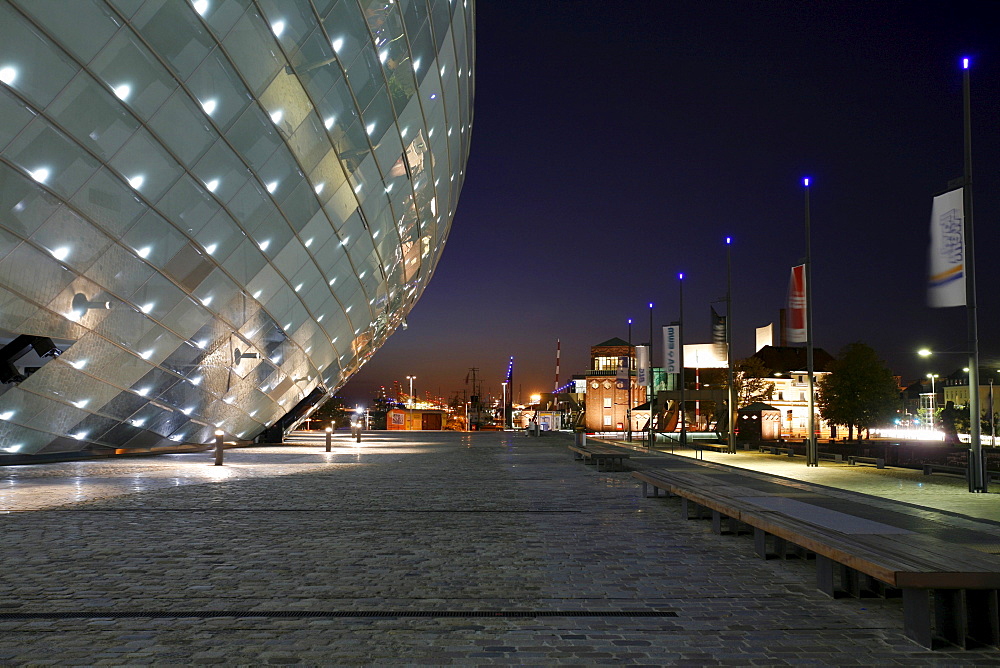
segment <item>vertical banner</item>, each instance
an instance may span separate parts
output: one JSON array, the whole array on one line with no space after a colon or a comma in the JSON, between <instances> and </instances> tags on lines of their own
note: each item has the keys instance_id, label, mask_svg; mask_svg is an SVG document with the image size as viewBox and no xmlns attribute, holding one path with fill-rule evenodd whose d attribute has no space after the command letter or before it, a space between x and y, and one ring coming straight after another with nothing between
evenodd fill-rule
<instances>
[{"instance_id":1,"label":"vertical banner","mask_svg":"<svg viewBox=\"0 0 1000 668\"><path fill-rule=\"evenodd\" d=\"M786 335L789 343L801 343L807 341L806 320L806 297L805 274L805 264L792 267L788 296L788 309L789 315Z\"/></svg>"},{"instance_id":2,"label":"vertical banner","mask_svg":"<svg viewBox=\"0 0 1000 668\"><path fill-rule=\"evenodd\" d=\"M728 361L728 354L726 336L726 316L720 316L713 307L711 307L711 328L712 342L716 359L726 361Z\"/></svg>"},{"instance_id":3,"label":"vertical banner","mask_svg":"<svg viewBox=\"0 0 1000 668\"><path fill-rule=\"evenodd\" d=\"M964 225L964 212L963 189L959 188L933 198L930 236L928 301L929 307L949 307L966 305Z\"/></svg>"},{"instance_id":4,"label":"vertical banner","mask_svg":"<svg viewBox=\"0 0 1000 668\"><path fill-rule=\"evenodd\" d=\"M771 323L766 326L757 328L755 330L755 352L758 351L765 346L771 346L775 345L773 333L773 323Z\"/></svg>"},{"instance_id":5,"label":"vertical banner","mask_svg":"<svg viewBox=\"0 0 1000 668\"><path fill-rule=\"evenodd\" d=\"M664 352L664 372L669 374L672 373L680 373L680 357L679 326L663 326Z\"/></svg>"},{"instance_id":6,"label":"vertical banner","mask_svg":"<svg viewBox=\"0 0 1000 668\"><path fill-rule=\"evenodd\" d=\"M617 389L625 390L629 388L629 381L630 377L629 372L629 356L619 356L616 372L616 385Z\"/></svg>"},{"instance_id":7,"label":"vertical banner","mask_svg":"<svg viewBox=\"0 0 1000 668\"><path fill-rule=\"evenodd\" d=\"M637 386L646 386L650 384L649 353L649 347L642 345L635 346L637 363Z\"/></svg>"}]
</instances>

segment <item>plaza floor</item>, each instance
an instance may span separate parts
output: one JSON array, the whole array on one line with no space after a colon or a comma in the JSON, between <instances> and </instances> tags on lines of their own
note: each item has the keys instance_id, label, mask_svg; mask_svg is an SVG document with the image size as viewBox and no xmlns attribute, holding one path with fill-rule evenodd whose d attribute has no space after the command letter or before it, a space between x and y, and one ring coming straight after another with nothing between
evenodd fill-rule
<instances>
[{"instance_id":1,"label":"plaza floor","mask_svg":"<svg viewBox=\"0 0 1000 668\"><path fill-rule=\"evenodd\" d=\"M229 450L220 468L208 453L0 468L0 518L4 533L0 585L0 665L206 664L409 665L1000 665L997 649L927 652L903 637L899 599L829 599L815 590L812 563L756 559L749 539L713 535L706 522L681 520L675 499L647 499L627 472L600 472L573 460L564 436L533 438L511 433L375 432L358 445L339 435L330 454L321 443ZM852 468L837 474L889 490L909 485L872 468ZM746 457L762 466L795 466L770 455L710 455L705 457ZM635 455L635 466L654 466L669 455ZM794 475L813 476L824 470L797 466ZM927 484L950 486L948 476L931 476ZM1000 502L993 493L981 505Z\"/></svg>"}]
</instances>

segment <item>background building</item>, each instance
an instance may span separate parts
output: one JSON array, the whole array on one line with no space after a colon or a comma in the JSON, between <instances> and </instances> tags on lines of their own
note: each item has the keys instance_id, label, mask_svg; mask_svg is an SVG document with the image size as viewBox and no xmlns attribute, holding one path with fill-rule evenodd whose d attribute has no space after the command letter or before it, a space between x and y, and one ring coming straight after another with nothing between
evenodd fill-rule
<instances>
[{"instance_id":1,"label":"background building","mask_svg":"<svg viewBox=\"0 0 1000 668\"><path fill-rule=\"evenodd\" d=\"M280 432L342 385L393 332L427 286L447 237L462 186L472 126L474 3L443 0L254 0L6 0L0 2L0 452L10 455L147 450L177 443L208 442L217 428L230 438L253 439L269 427Z\"/></svg>"},{"instance_id":2,"label":"background building","mask_svg":"<svg viewBox=\"0 0 1000 668\"><path fill-rule=\"evenodd\" d=\"M809 430L808 392L809 384L807 368L807 351L805 347L765 345L754 354L771 373L766 381L774 384L774 389L766 403L780 412L780 434L787 438L807 438ZM819 380L830 372L825 370L834 358L821 348L814 348L814 389L818 386ZM831 425L821 419L817 408L815 415L815 423L818 437L827 438L836 435L831 433Z\"/></svg>"},{"instance_id":3,"label":"background building","mask_svg":"<svg viewBox=\"0 0 1000 668\"><path fill-rule=\"evenodd\" d=\"M620 431L628 429L629 408L646 402L646 388L635 384L635 347L617 337L591 347L591 367L586 374L585 424L588 431ZM637 416L633 416L632 430L638 430L645 422L645 417L639 425ZM618 371L621 365L625 372Z\"/></svg>"}]
</instances>

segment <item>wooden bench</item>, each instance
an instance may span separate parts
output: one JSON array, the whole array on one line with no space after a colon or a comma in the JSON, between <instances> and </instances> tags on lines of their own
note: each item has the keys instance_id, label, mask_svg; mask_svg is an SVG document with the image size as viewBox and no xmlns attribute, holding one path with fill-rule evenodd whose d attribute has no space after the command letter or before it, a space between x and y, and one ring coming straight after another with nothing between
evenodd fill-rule
<instances>
[{"instance_id":1,"label":"wooden bench","mask_svg":"<svg viewBox=\"0 0 1000 668\"><path fill-rule=\"evenodd\" d=\"M843 463L844 459L842 454L836 453L818 452L817 455L819 459L831 460L837 463Z\"/></svg>"},{"instance_id":2,"label":"wooden bench","mask_svg":"<svg viewBox=\"0 0 1000 668\"><path fill-rule=\"evenodd\" d=\"M601 470L601 465L603 462L605 466L604 470L609 470L608 465L618 464L617 470L624 470L624 460L630 458L630 454L626 451L618 449L597 445L571 445L567 447L575 453L575 460L583 460L588 464L592 463L596 464L599 471Z\"/></svg>"},{"instance_id":3,"label":"wooden bench","mask_svg":"<svg viewBox=\"0 0 1000 668\"><path fill-rule=\"evenodd\" d=\"M697 441L699 442L692 442L691 444L693 448L698 449L711 449L715 450L719 452L728 452L729 447L727 444L723 444Z\"/></svg>"},{"instance_id":4,"label":"wooden bench","mask_svg":"<svg viewBox=\"0 0 1000 668\"><path fill-rule=\"evenodd\" d=\"M848 462L850 465L867 464L873 465L880 469L885 469L885 458L876 457L848 456Z\"/></svg>"},{"instance_id":5,"label":"wooden bench","mask_svg":"<svg viewBox=\"0 0 1000 668\"><path fill-rule=\"evenodd\" d=\"M1000 622L998 618L998 591L1000 587L1000 557L927 535L804 502L781 493L768 492L721 480L716 476L684 471L634 471L632 475L643 483L644 494L651 484L655 498L661 490L681 498L682 516L689 518L689 502L711 511L713 532L722 533L722 518L728 518L734 534L742 524L752 528L756 554L766 559L769 536L776 552L783 554L787 542L816 554L817 588L833 598L838 592L859 595L864 577L902 591L905 635L926 648L933 648L935 635L964 648L967 642L1000 645Z\"/></svg>"},{"instance_id":6,"label":"wooden bench","mask_svg":"<svg viewBox=\"0 0 1000 668\"><path fill-rule=\"evenodd\" d=\"M790 457L796 456L795 455L794 449L790 447L785 447L770 445L761 445L758 450L762 453L766 453L776 455L781 454L785 454Z\"/></svg>"}]
</instances>

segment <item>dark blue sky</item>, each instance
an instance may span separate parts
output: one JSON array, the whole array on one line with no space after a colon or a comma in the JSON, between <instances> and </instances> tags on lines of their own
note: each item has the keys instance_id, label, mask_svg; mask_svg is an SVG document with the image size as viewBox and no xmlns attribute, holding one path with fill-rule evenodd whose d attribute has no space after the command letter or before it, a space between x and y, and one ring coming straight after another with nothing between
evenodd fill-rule
<instances>
[{"instance_id":1,"label":"dark blue sky","mask_svg":"<svg viewBox=\"0 0 1000 668\"><path fill-rule=\"evenodd\" d=\"M652 2L485 0L477 3L477 64L472 155L450 238L433 279L408 321L341 393L364 402L378 386L416 374L416 391L448 395L463 389L468 367L479 367L485 390L498 393L509 355L516 356L515 384L524 396L553 386L556 339L562 339L562 380L587 368L590 345L628 333L626 320L634 317L633 342L648 339L650 300L656 328L678 318L677 272L684 271L687 342L709 341L709 304L726 293L724 236L733 236L734 345L737 358L753 353L754 328L776 320L785 301L790 268L805 256L802 176L810 176L816 344L834 354L853 340L869 343L904 380L963 366L962 357L919 359L912 352L921 347L965 349L966 310L926 308L925 276L931 197L962 173L961 56L972 57L973 155L981 355L984 361L1000 361L997 272L1000 202L1000 32L994 17L997 2ZM661 363L658 333L653 361Z\"/></svg>"}]
</instances>

